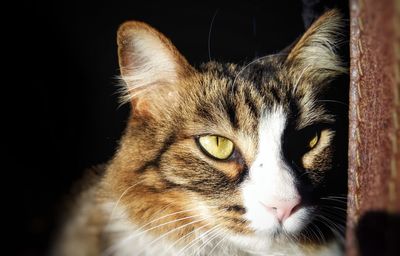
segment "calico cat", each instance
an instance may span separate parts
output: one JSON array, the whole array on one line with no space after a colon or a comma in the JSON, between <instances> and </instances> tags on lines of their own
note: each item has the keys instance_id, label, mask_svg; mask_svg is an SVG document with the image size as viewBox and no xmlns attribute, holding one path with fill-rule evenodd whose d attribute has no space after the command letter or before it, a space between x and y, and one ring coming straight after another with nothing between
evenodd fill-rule
<instances>
[{"instance_id":1,"label":"calico cat","mask_svg":"<svg viewBox=\"0 0 400 256\"><path fill-rule=\"evenodd\" d=\"M108 164L92 169L82 183L82 190L71 206L71 211L54 251L55 255L297 255L341 255L342 224L345 214L345 203L343 195L346 191L345 168L339 165L340 152L337 125L338 116L326 92L334 80L346 73L347 69L336 52L336 48L341 39L343 24L339 11L331 10L320 17L292 47L282 53L259 58L246 65L210 62L197 69L191 66L166 37L145 23L135 21L124 23L118 30L118 48L121 76L124 83L123 101L131 104L131 113L126 129L114 158Z\"/></svg>"}]
</instances>

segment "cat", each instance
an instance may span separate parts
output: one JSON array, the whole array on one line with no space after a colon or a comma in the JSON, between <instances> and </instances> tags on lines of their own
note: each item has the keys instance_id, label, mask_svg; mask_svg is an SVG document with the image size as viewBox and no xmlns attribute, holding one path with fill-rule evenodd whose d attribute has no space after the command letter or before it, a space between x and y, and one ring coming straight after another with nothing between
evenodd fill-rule
<instances>
[{"instance_id":1,"label":"cat","mask_svg":"<svg viewBox=\"0 0 400 256\"><path fill-rule=\"evenodd\" d=\"M165 36L145 23L134 21L121 24L117 35L119 62L123 84L123 102L131 104L131 114L116 154L107 164L93 168L81 183L82 190L70 206L70 212L53 251L54 255L321 255L339 255L343 253L343 221L345 217L346 168L338 163L341 149L337 141L343 140L336 129L339 118L326 93L334 81L348 72L336 49L342 38L343 21L338 10L330 10L317 19L296 43L281 53L259 58L245 65L211 61L198 68L192 67Z\"/></svg>"}]
</instances>

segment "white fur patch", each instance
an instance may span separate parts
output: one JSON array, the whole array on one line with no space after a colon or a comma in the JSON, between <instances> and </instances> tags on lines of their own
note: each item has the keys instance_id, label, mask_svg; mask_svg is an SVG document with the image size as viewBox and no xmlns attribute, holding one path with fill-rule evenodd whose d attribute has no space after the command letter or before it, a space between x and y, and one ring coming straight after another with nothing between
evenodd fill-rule
<instances>
[{"instance_id":1,"label":"white fur patch","mask_svg":"<svg viewBox=\"0 0 400 256\"><path fill-rule=\"evenodd\" d=\"M164 239L161 239L155 243L151 243L157 238L147 232L143 232L150 227L141 227L130 222L121 206L115 207L115 203L110 202L102 207L111 215L112 212L112 215L103 232L108 236L108 243L105 247L101 255L106 256L116 255L121 256L148 255L172 255L177 252L172 247L170 253L166 254L166 249L171 244Z\"/></svg>"},{"instance_id":2,"label":"white fur patch","mask_svg":"<svg viewBox=\"0 0 400 256\"><path fill-rule=\"evenodd\" d=\"M166 236L168 232L174 232L174 230L167 231L166 233L156 236L145 230L154 229L148 225L140 226L130 222L125 214L122 206L114 207L114 203L103 204L103 209L110 214L113 212L113 216L105 227L104 232L107 236L108 244L101 254L103 256L147 256L160 255L164 256L207 255L247 255L242 253L238 247L233 245L226 237L226 230L221 229L215 225L211 228L201 230L197 228L195 234L197 239L193 242L190 242L183 246L178 246L174 241L168 240ZM204 219L204 217L199 217L199 219ZM162 219L161 217L155 219Z\"/></svg>"},{"instance_id":3,"label":"white fur patch","mask_svg":"<svg viewBox=\"0 0 400 256\"><path fill-rule=\"evenodd\" d=\"M286 123L286 117L281 107L278 107L265 113L260 121L259 132L259 146L257 156L250 169L248 180L243 183L242 188L244 203L246 210L245 216L250 222L250 226L258 233L264 235L270 235L282 229L287 232L294 234L302 229L306 223L307 211L306 207L298 210L282 223L282 227L274 214L266 209L265 205L270 205L277 201L288 201L299 196L294 183L294 178L291 174L290 168L285 162L282 155L281 142Z\"/></svg>"}]
</instances>

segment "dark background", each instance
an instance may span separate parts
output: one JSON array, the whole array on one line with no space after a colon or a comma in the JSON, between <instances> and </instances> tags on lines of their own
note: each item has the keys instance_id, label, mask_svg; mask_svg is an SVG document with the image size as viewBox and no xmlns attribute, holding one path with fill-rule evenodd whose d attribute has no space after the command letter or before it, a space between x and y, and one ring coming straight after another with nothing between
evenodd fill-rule
<instances>
[{"instance_id":1,"label":"dark background","mask_svg":"<svg viewBox=\"0 0 400 256\"><path fill-rule=\"evenodd\" d=\"M18 255L44 255L55 228L60 207L71 186L81 175L85 168L104 162L112 157L125 124L129 110L129 106L119 106L116 77L119 73L116 47L116 32L119 24L127 20L139 20L147 22L169 37L191 64L196 65L209 60L209 56L217 61L247 62L257 56L277 52L290 44L304 32L301 1L288 0L282 1L243 1L224 3L175 4L116 0L107 2L99 1L91 3L82 1L23 1L17 4L16 12L8 22L9 33L2 33L9 46L3 49L4 55L12 55L6 66L10 69L4 76L7 90L2 93L2 101L5 105L8 131L4 135L5 158L2 183L7 192L2 195L9 216L4 219L4 232L10 240L5 245ZM332 1L345 8L347 1ZM215 15L212 30L210 25ZM207 48L210 40L210 52Z\"/></svg>"}]
</instances>

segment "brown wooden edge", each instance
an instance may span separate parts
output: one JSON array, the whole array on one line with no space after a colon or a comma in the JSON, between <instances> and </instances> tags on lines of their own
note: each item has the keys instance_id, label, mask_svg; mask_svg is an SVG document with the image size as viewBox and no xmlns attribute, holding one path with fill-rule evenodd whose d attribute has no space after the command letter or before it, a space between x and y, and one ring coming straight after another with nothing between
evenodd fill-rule
<instances>
[{"instance_id":1,"label":"brown wooden edge","mask_svg":"<svg viewBox=\"0 0 400 256\"><path fill-rule=\"evenodd\" d=\"M400 236L397 229L396 233L391 233L399 222L400 202L400 133L399 126L400 110L399 105L400 77L400 45L399 41L400 13L400 0L350 0L350 56L351 60L350 75L349 114L349 179L348 212L346 242L347 255L374 255L374 250L380 250L378 255L390 255L397 250L400 252L400 244L395 238Z\"/></svg>"}]
</instances>

